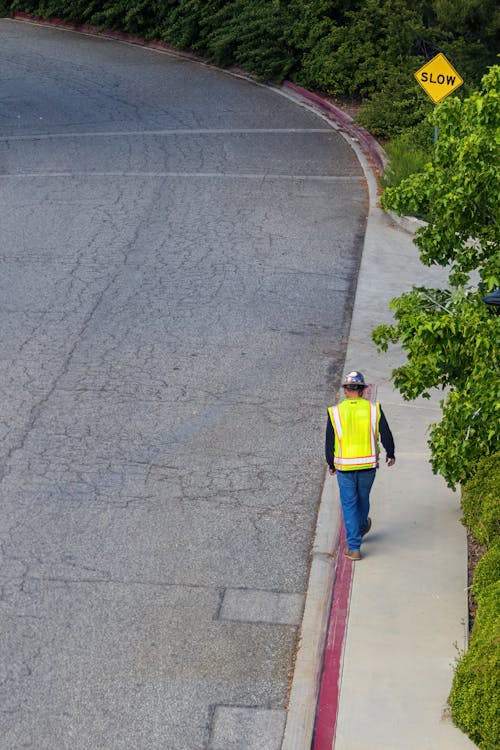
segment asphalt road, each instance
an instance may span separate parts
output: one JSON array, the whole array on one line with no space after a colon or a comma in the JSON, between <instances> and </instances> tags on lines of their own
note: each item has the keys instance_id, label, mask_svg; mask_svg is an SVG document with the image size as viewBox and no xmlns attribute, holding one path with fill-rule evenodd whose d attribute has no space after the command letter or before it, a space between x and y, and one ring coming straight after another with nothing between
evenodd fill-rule
<instances>
[{"instance_id":1,"label":"asphalt road","mask_svg":"<svg viewBox=\"0 0 500 750\"><path fill-rule=\"evenodd\" d=\"M0 733L2 750L119 750L277 750L281 742L289 678L307 582L308 563L321 482L325 411L341 374L367 209L366 184L353 150L323 120L271 90L187 60L112 41L0 19L0 462L1 494L0 527Z\"/></svg>"}]
</instances>

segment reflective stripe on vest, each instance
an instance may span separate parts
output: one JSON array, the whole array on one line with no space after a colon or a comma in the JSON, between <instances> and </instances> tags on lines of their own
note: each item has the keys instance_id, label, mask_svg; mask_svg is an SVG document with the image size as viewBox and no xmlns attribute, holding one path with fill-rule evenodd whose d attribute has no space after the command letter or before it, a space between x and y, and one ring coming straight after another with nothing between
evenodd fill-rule
<instances>
[{"instance_id":1,"label":"reflective stripe on vest","mask_svg":"<svg viewBox=\"0 0 500 750\"><path fill-rule=\"evenodd\" d=\"M334 466L340 470L356 470L376 467L378 463L378 431L380 415L380 407L379 403L373 404L362 398L344 400L340 405L331 407L328 410L335 434L335 447Z\"/></svg>"}]
</instances>

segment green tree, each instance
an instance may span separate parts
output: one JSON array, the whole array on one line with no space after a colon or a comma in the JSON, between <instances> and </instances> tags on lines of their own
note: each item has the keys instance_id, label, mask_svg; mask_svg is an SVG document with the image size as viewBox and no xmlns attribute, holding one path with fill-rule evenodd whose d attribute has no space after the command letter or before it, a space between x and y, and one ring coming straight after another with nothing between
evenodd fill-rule
<instances>
[{"instance_id":1,"label":"green tree","mask_svg":"<svg viewBox=\"0 0 500 750\"><path fill-rule=\"evenodd\" d=\"M483 79L483 89L464 100L454 97L449 98L435 109L430 121L438 127L439 138L434 160L427 165L425 171L409 178L396 187L387 189L382 198L382 207L423 217L428 221L428 225L418 231L415 239L423 264L452 265L451 284L464 284L472 270L477 270L488 290L500 285L499 227L500 119L500 66L494 66Z\"/></svg>"},{"instance_id":2,"label":"green tree","mask_svg":"<svg viewBox=\"0 0 500 750\"><path fill-rule=\"evenodd\" d=\"M281 81L288 75L294 65L293 53L286 42L284 30L286 24L287 10L286 5L278 0L255 0L251 3L246 0L234 0L222 4L217 12L203 12L200 24L200 43L194 44L193 49L205 52L219 65L237 64L265 79Z\"/></svg>"},{"instance_id":3,"label":"green tree","mask_svg":"<svg viewBox=\"0 0 500 750\"><path fill-rule=\"evenodd\" d=\"M483 79L483 88L465 100L449 99L436 108L433 119L439 130L439 140L434 161L427 164L423 172L403 180L398 187L386 189L381 204L398 212L424 216L428 223L414 236L421 260L426 265L435 264L450 268L450 287L445 289L416 288L391 302L397 322L376 328L372 336L380 349L386 350L391 343L400 343L407 354L407 363L393 372L394 383L406 399L429 395L429 389L439 387L448 391L441 403L443 417L439 423L431 426L430 441L432 470L442 474L451 488L470 477L479 458L499 451L500 373L498 355L500 340L500 316L482 302L485 293L500 285L499 219L500 215L500 66L495 66ZM476 281L470 282L471 271L478 275Z\"/></svg>"},{"instance_id":4,"label":"green tree","mask_svg":"<svg viewBox=\"0 0 500 750\"><path fill-rule=\"evenodd\" d=\"M434 38L446 55L452 59L466 82L478 86L482 73L489 65L495 64L498 51L498 41L500 25L500 7L497 0L433 0L434 22Z\"/></svg>"},{"instance_id":5,"label":"green tree","mask_svg":"<svg viewBox=\"0 0 500 750\"><path fill-rule=\"evenodd\" d=\"M415 40L423 31L421 16L414 3L410 3L405 0L364 0L344 12L339 23L332 25L320 42L320 53L330 77L325 89L336 95L368 96L381 89L392 72L396 69L401 69L401 65L408 66Z\"/></svg>"},{"instance_id":6,"label":"green tree","mask_svg":"<svg viewBox=\"0 0 500 750\"><path fill-rule=\"evenodd\" d=\"M374 340L382 350L387 350L389 343L400 343L407 354L407 363L393 371L394 384L406 399L413 399L419 396L429 397L431 388L447 389L448 393L441 402L442 418L440 422L432 425L430 431L431 464L435 473L441 473L451 488L472 475L479 459L500 449L498 423L500 414L498 346L500 342L500 316L489 310L482 300L484 292L478 291L472 292L461 288L448 290L415 288L390 303L396 319L396 324L379 326L373 333Z\"/></svg>"}]
</instances>

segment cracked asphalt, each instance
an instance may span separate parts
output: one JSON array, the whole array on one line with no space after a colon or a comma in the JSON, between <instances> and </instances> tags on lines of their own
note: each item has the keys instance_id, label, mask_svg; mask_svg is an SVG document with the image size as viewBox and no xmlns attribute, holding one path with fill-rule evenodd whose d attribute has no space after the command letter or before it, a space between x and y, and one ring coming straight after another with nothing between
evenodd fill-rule
<instances>
[{"instance_id":1,"label":"cracked asphalt","mask_svg":"<svg viewBox=\"0 0 500 750\"><path fill-rule=\"evenodd\" d=\"M182 58L99 38L4 19L0 21L0 393L0 732L2 750L205 750L278 750L281 743L289 679L305 590L322 474L324 413L341 375L367 212L367 187L354 152L342 137L317 116L266 88Z\"/></svg>"}]
</instances>

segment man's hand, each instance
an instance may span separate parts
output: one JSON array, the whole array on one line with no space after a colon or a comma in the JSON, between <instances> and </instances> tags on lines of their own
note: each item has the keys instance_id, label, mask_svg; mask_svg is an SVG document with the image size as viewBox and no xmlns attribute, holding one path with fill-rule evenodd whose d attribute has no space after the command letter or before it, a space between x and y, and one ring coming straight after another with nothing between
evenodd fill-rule
<instances>
[{"instance_id":1,"label":"man's hand","mask_svg":"<svg viewBox=\"0 0 500 750\"><path fill-rule=\"evenodd\" d=\"M388 467L390 467L394 465L396 461L396 459L394 458L386 458L386 462Z\"/></svg>"},{"instance_id":2,"label":"man's hand","mask_svg":"<svg viewBox=\"0 0 500 750\"><path fill-rule=\"evenodd\" d=\"M331 476L335 475L336 471L337 470L333 469L329 468L329 473Z\"/></svg>"}]
</instances>

